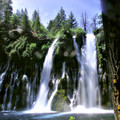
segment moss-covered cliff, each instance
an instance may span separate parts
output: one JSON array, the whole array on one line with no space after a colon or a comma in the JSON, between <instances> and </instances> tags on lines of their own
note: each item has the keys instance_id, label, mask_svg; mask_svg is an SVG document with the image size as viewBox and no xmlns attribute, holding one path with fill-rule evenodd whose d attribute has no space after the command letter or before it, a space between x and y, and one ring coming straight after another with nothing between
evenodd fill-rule
<instances>
[{"instance_id":1,"label":"moss-covered cliff","mask_svg":"<svg viewBox=\"0 0 120 120\"><path fill-rule=\"evenodd\" d=\"M0 109L5 110L22 110L31 107L35 101L37 96L40 84L40 74L42 69L45 56L53 40L48 40L46 39L40 40L35 33L31 32L30 31L26 32L21 29L16 29L6 30L3 25L0 29L0 42L1 40L0 49L1 49L0 56L0 78L1 82L0 91ZM56 106L53 106L53 109L56 110L61 111L65 111L70 110L69 106L70 102L67 96L68 91L72 98L73 90L73 84L75 73L77 77L78 67L78 63L75 54L74 46L73 45L73 39L72 37L75 32L77 37L77 42L79 43L79 47L80 49L83 44L83 37L85 37L85 32L80 28L75 29L77 30L70 30L72 29L67 30L65 29L59 32L59 39L57 45L54 55L53 65L51 75L51 79L49 83L50 90L49 93L48 97L50 97L52 92L53 92L54 88L52 81L55 77L56 81L57 79L61 79L63 62L64 63L66 64L65 72L66 71L69 77L69 88L66 84L65 88L61 81L59 85L63 87L62 88L60 87L56 94L56 96L53 101L53 103L57 100L60 95L63 102L67 102L65 104L67 108L56 109ZM1 75L6 71L5 76ZM58 108L59 104L56 103ZM77 87L77 83L76 81L76 85Z\"/></svg>"},{"instance_id":2,"label":"moss-covered cliff","mask_svg":"<svg viewBox=\"0 0 120 120\"><path fill-rule=\"evenodd\" d=\"M51 44L53 40L39 40L37 36L36 36L31 32L25 32L20 29L16 29L8 31L7 30L3 30L4 26L0 28L0 39L1 43L0 46L1 50L0 55L0 82L1 80L0 87L0 109L6 110L11 110L15 109L19 110L20 109L24 109L31 106L36 98L39 89L40 81L40 74L43 64L44 59L48 49ZM29 90L31 91L29 97L28 98ZM33 97L34 98L30 98L30 95Z\"/></svg>"},{"instance_id":3,"label":"moss-covered cliff","mask_svg":"<svg viewBox=\"0 0 120 120\"><path fill-rule=\"evenodd\" d=\"M99 78L98 76L99 81L99 85L101 90L101 103L103 107L108 107L106 108L110 107L111 109L111 95L110 97L111 92L110 92L111 90L110 89L111 85L109 80L108 77L107 61L106 58L107 60L106 49L106 45L104 31L103 25L101 28L95 30L97 31L95 34L96 38L96 42L97 56L97 64L98 74Z\"/></svg>"}]
</instances>

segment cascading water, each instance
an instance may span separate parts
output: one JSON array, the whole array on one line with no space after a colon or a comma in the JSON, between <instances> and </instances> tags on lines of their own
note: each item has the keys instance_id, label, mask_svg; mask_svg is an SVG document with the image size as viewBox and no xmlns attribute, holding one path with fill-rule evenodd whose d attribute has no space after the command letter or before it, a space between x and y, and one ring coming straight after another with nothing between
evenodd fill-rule
<instances>
[{"instance_id":1,"label":"cascading water","mask_svg":"<svg viewBox=\"0 0 120 120\"><path fill-rule=\"evenodd\" d=\"M10 84L10 91L9 95L10 93L9 100L7 107L7 110L11 110L12 99L13 97L13 92L15 84L16 79L18 79L18 74L16 69L11 75Z\"/></svg>"},{"instance_id":2,"label":"cascading water","mask_svg":"<svg viewBox=\"0 0 120 120\"><path fill-rule=\"evenodd\" d=\"M8 60L8 65L5 71L1 74L0 75L0 92L1 90L1 86L4 79L6 73L9 67L10 62Z\"/></svg>"},{"instance_id":3,"label":"cascading water","mask_svg":"<svg viewBox=\"0 0 120 120\"><path fill-rule=\"evenodd\" d=\"M48 110L51 111L51 107L52 101L57 91L59 82L59 79L55 80L56 79L51 80L53 81L54 87L54 91L53 91L51 96L48 102L47 107ZM65 74L65 63L64 61L62 68L62 74L61 78L64 78Z\"/></svg>"},{"instance_id":4,"label":"cascading water","mask_svg":"<svg viewBox=\"0 0 120 120\"><path fill-rule=\"evenodd\" d=\"M81 56L80 54L78 46L76 42L76 40L75 36L73 37L75 50L77 58L79 64L80 74L78 86L77 95L76 94L77 98L77 105L80 106L87 108L97 107L100 106L100 92L98 84L97 68L96 61L96 53L95 38L93 34L87 34L87 38L86 43L81 49Z\"/></svg>"},{"instance_id":5,"label":"cascading water","mask_svg":"<svg viewBox=\"0 0 120 120\"><path fill-rule=\"evenodd\" d=\"M39 94L35 103L34 104L34 105L31 111L34 112L48 112L49 108L47 106L48 101L47 98L48 93L49 89L48 82L49 84L51 69L52 68L53 56L56 45L58 39L57 39L55 40L54 41L49 49L44 61L43 68L43 69L41 73L41 77L40 86Z\"/></svg>"},{"instance_id":6,"label":"cascading water","mask_svg":"<svg viewBox=\"0 0 120 120\"><path fill-rule=\"evenodd\" d=\"M11 72L10 76L9 74L10 79L8 83L9 85L6 84L5 87L3 98L2 109L3 111L8 110L17 110L19 107L20 101L22 106L28 110L33 105L32 109L30 111L26 111L24 112L31 113L51 112L52 101L55 100L55 96L57 91L58 86L62 84L59 84L60 77L61 78L67 78L67 84L65 87L66 92L66 96L69 100L68 102L68 106L70 105L72 112L77 111L81 112L85 110L82 109L89 110L85 108L88 108L99 107L101 99L100 98L100 92L98 84L98 80L96 62L96 53L95 38L92 34L88 34L87 39L80 51L77 42L75 36L73 38L75 51L77 59L75 57L75 61L74 61L76 66L72 69L72 63L70 67L68 63L68 61L63 62L63 67L61 63L61 65L59 69L61 73L56 75L56 73L52 73L51 71L54 54L57 42L57 39L55 40L49 49L44 61L42 73L41 71L41 80L39 74L41 70L39 72L39 68L37 62L35 65L35 71L33 76L29 76L26 72L21 74L19 70L14 67L14 65L12 65L12 69L10 69L9 65L9 63L7 69L5 65L4 71L5 69L5 72L1 75L0 77L2 81L7 78L6 76L6 72L8 73ZM49 83L50 78L52 82L52 87L47 85L51 85ZM23 90L25 91L19 94L19 90ZM37 97L36 93L37 94L38 90L39 87L39 93ZM3 85L5 81L1 84L4 89ZM40 89L39 86L39 79L40 81ZM5 78L4 78L3 74L5 75ZM55 70L53 67L53 71ZM78 63L75 62L78 61ZM3 90L2 88L1 91Z\"/></svg>"}]
</instances>

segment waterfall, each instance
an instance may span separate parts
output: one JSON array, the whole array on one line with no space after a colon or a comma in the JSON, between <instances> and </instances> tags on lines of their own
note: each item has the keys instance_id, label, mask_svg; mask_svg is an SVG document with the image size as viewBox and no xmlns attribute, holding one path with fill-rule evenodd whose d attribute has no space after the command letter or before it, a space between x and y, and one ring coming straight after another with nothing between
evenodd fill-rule
<instances>
[{"instance_id":1,"label":"waterfall","mask_svg":"<svg viewBox=\"0 0 120 120\"><path fill-rule=\"evenodd\" d=\"M0 92L1 90L1 86L5 76L7 71L9 67L10 62L8 60L8 64L6 70L1 74L0 75Z\"/></svg>"},{"instance_id":2,"label":"waterfall","mask_svg":"<svg viewBox=\"0 0 120 120\"><path fill-rule=\"evenodd\" d=\"M26 82L26 86L27 96L27 108L29 108L30 100L32 99L29 97L33 95L30 95L31 90L31 86L28 79L27 75L24 74L22 79L23 79L24 82Z\"/></svg>"},{"instance_id":3,"label":"waterfall","mask_svg":"<svg viewBox=\"0 0 120 120\"><path fill-rule=\"evenodd\" d=\"M10 91L9 95L10 95L9 97L9 101L7 106L7 110L11 110L12 101L13 97L13 92L15 84L15 82L18 78L18 74L16 69L11 75L10 81L9 85L10 83Z\"/></svg>"},{"instance_id":4,"label":"waterfall","mask_svg":"<svg viewBox=\"0 0 120 120\"><path fill-rule=\"evenodd\" d=\"M92 34L87 34L87 38L86 43L81 49L81 54L80 54L78 46L76 42L76 40L75 36L73 37L74 45L75 50L77 58L79 64L80 74L78 85L77 94L77 105L87 108L97 107L100 106L100 90L98 84L97 68L96 51L96 47L95 42L96 44L95 36Z\"/></svg>"},{"instance_id":5,"label":"waterfall","mask_svg":"<svg viewBox=\"0 0 120 120\"><path fill-rule=\"evenodd\" d=\"M53 91L51 96L48 102L47 107L48 110L51 111L51 107L52 101L58 89L58 85L60 81L59 79L55 80L56 79L51 80L53 81L54 87L54 91ZM64 78L65 74L65 63L64 61L62 68L62 74L61 78Z\"/></svg>"},{"instance_id":6,"label":"waterfall","mask_svg":"<svg viewBox=\"0 0 120 120\"><path fill-rule=\"evenodd\" d=\"M47 96L49 91L49 87L48 84L50 79L50 75L52 66L53 58L54 51L56 47L57 41L59 39L54 40L54 41L49 49L44 61L43 68L42 73L41 71L41 76L40 87L39 94L35 103L34 104L34 105L31 111L34 112L47 112L48 110L47 105L48 99L47 101Z\"/></svg>"},{"instance_id":7,"label":"waterfall","mask_svg":"<svg viewBox=\"0 0 120 120\"><path fill-rule=\"evenodd\" d=\"M51 96L47 104L47 110L50 111L51 111L51 107L52 101L57 91L59 82L59 79L55 80L56 79L53 79L54 89L54 91L53 91Z\"/></svg>"}]
</instances>

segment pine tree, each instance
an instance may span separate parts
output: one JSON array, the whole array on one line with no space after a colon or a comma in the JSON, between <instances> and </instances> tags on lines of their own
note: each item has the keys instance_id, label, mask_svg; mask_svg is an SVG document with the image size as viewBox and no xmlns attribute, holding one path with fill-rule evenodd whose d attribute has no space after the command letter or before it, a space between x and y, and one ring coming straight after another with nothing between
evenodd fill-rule
<instances>
[{"instance_id":1,"label":"pine tree","mask_svg":"<svg viewBox=\"0 0 120 120\"><path fill-rule=\"evenodd\" d=\"M39 32L40 34L40 19L38 15L35 21L34 30L34 32L38 34Z\"/></svg>"},{"instance_id":2,"label":"pine tree","mask_svg":"<svg viewBox=\"0 0 120 120\"><path fill-rule=\"evenodd\" d=\"M57 25L55 25L57 30L61 29L61 18L60 13L58 13L55 19L55 24Z\"/></svg>"},{"instance_id":3,"label":"pine tree","mask_svg":"<svg viewBox=\"0 0 120 120\"><path fill-rule=\"evenodd\" d=\"M4 8L4 16L3 14L4 22L7 24L9 24L10 20L10 16L12 15L12 4L11 6L12 2L11 0L4 1L6 0L4 0L3 4Z\"/></svg>"},{"instance_id":4,"label":"pine tree","mask_svg":"<svg viewBox=\"0 0 120 120\"><path fill-rule=\"evenodd\" d=\"M66 16L65 11L61 6L60 13L60 20L61 28L65 26L66 20Z\"/></svg>"},{"instance_id":5,"label":"pine tree","mask_svg":"<svg viewBox=\"0 0 120 120\"><path fill-rule=\"evenodd\" d=\"M71 28L75 29L78 25L78 24L72 12L71 12L69 16L68 23L70 28Z\"/></svg>"},{"instance_id":6,"label":"pine tree","mask_svg":"<svg viewBox=\"0 0 120 120\"><path fill-rule=\"evenodd\" d=\"M38 14L36 10L35 10L32 17L32 28L34 28L35 22L38 16Z\"/></svg>"},{"instance_id":7,"label":"pine tree","mask_svg":"<svg viewBox=\"0 0 120 120\"><path fill-rule=\"evenodd\" d=\"M38 34L39 32L40 34L40 24L41 26L40 21L39 12L38 12L35 10L32 17L32 28L34 32Z\"/></svg>"},{"instance_id":8,"label":"pine tree","mask_svg":"<svg viewBox=\"0 0 120 120\"><path fill-rule=\"evenodd\" d=\"M21 28L25 31L27 32L30 31L30 26L27 13L27 9L26 8L24 12L23 10L23 14L21 20Z\"/></svg>"},{"instance_id":9,"label":"pine tree","mask_svg":"<svg viewBox=\"0 0 120 120\"><path fill-rule=\"evenodd\" d=\"M18 22L19 27L21 25L21 21L23 14L20 10L17 10L16 12L16 16L17 16L19 21Z\"/></svg>"},{"instance_id":10,"label":"pine tree","mask_svg":"<svg viewBox=\"0 0 120 120\"><path fill-rule=\"evenodd\" d=\"M47 29L50 33L50 31L54 26L54 20L50 20L48 26L47 25Z\"/></svg>"},{"instance_id":11,"label":"pine tree","mask_svg":"<svg viewBox=\"0 0 120 120\"><path fill-rule=\"evenodd\" d=\"M3 2L4 1L0 0L0 23L2 21L3 15Z\"/></svg>"},{"instance_id":12,"label":"pine tree","mask_svg":"<svg viewBox=\"0 0 120 120\"><path fill-rule=\"evenodd\" d=\"M19 24L19 17L15 14L14 13L11 17L10 22L12 26L13 29L16 29Z\"/></svg>"},{"instance_id":13,"label":"pine tree","mask_svg":"<svg viewBox=\"0 0 120 120\"><path fill-rule=\"evenodd\" d=\"M61 28L64 27L66 22L66 15L64 10L61 6L61 8L55 19L56 26L57 30L63 29Z\"/></svg>"}]
</instances>

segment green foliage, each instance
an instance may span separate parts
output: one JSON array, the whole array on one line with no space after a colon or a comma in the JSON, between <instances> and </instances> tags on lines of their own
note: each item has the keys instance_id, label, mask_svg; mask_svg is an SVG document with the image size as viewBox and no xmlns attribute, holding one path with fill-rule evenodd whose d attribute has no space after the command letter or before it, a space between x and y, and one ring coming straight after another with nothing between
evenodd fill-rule
<instances>
[{"instance_id":1,"label":"green foliage","mask_svg":"<svg viewBox=\"0 0 120 120\"><path fill-rule=\"evenodd\" d=\"M34 30L35 22L36 20L39 15L37 11L36 10L33 12L32 21L32 27Z\"/></svg>"},{"instance_id":2,"label":"green foliage","mask_svg":"<svg viewBox=\"0 0 120 120\"><path fill-rule=\"evenodd\" d=\"M99 66L102 70L102 75L106 70L106 51L105 40L104 31L102 27L100 30L99 28L99 31L96 35L96 39L97 39L96 43L97 51L97 56L98 64L101 66Z\"/></svg>"},{"instance_id":3,"label":"green foliage","mask_svg":"<svg viewBox=\"0 0 120 120\"><path fill-rule=\"evenodd\" d=\"M72 34L70 29L67 23L63 28L62 26L62 29L56 33L60 36L60 39L69 39L70 36L72 39Z\"/></svg>"},{"instance_id":4,"label":"green foliage","mask_svg":"<svg viewBox=\"0 0 120 120\"><path fill-rule=\"evenodd\" d=\"M40 20L39 16L38 16L35 21L34 30L34 32L38 34L40 31Z\"/></svg>"},{"instance_id":5,"label":"green foliage","mask_svg":"<svg viewBox=\"0 0 120 120\"><path fill-rule=\"evenodd\" d=\"M82 28L78 27L75 29L71 29L73 35L76 35L76 40L80 48L82 47L83 43L83 38L85 38L86 33Z\"/></svg>"},{"instance_id":6,"label":"green foliage","mask_svg":"<svg viewBox=\"0 0 120 120\"><path fill-rule=\"evenodd\" d=\"M75 120L75 117L74 116L70 116L69 120Z\"/></svg>"},{"instance_id":7,"label":"green foliage","mask_svg":"<svg viewBox=\"0 0 120 120\"><path fill-rule=\"evenodd\" d=\"M28 38L24 36L21 36L19 39L12 43L8 45L7 50L9 53L10 58L13 54L14 56L16 52L17 56L21 57L22 56L24 58L28 57L26 58L32 58L33 54L37 47L36 43L30 43L28 42Z\"/></svg>"},{"instance_id":8,"label":"green foliage","mask_svg":"<svg viewBox=\"0 0 120 120\"><path fill-rule=\"evenodd\" d=\"M58 40L55 52L55 55L60 54L59 52L60 46L64 43L59 41Z\"/></svg>"},{"instance_id":9,"label":"green foliage","mask_svg":"<svg viewBox=\"0 0 120 120\"><path fill-rule=\"evenodd\" d=\"M60 35L60 39L67 39L67 37L72 37L72 32L75 31L70 29L77 29L75 30L76 32L78 37L82 35L80 34L83 33L83 30L79 28L76 28L78 24L72 12L70 14L68 19L67 20L66 15L64 10L61 6L61 8L54 20L50 20L50 21L47 28L48 30L47 38L48 37L49 38L55 37L55 35Z\"/></svg>"},{"instance_id":10,"label":"green foliage","mask_svg":"<svg viewBox=\"0 0 120 120\"><path fill-rule=\"evenodd\" d=\"M74 29L78 26L78 24L72 12L71 12L69 16L68 23L69 24L69 28Z\"/></svg>"},{"instance_id":11,"label":"green foliage","mask_svg":"<svg viewBox=\"0 0 120 120\"><path fill-rule=\"evenodd\" d=\"M4 0L3 4L4 8L4 13L3 18L5 23L8 24L9 24L10 20L10 16L12 15L12 4L11 6L12 2L11 0L4 1L6 0Z\"/></svg>"},{"instance_id":12,"label":"green foliage","mask_svg":"<svg viewBox=\"0 0 120 120\"><path fill-rule=\"evenodd\" d=\"M56 37L55 36L53 32L48 32L47 35L47 39L51 39Z\"/></svg>"},{"instance_id":13,"label":"green foliage","mask_svg":"<svg viewBox=\"0 0 120 120\"><path fill-rule=\"evenodd\" d=\"M54 97L52 103L52 110L59 111L59 112L70 111L70 107L69 106L70 102L68 98L65 94L65 90L61 89L62 90L57 90L57 92Z\"/></svg>"},{"instance_id":14,"label":"green foliage","mask_svg":"<svg viewBox=\"0 0 120 120\"><path fill-rule=\"evenodd\" d=\"M18 54L16 49L12 49L9 54L10 57L12 57Z\"/></svg>"},{"instance_id":15,"label":"green foliage","mask_svg":"<svg viewBox=\"0 0 120 120\"><path fill-rule=\"evenodd\" d=\"M0 23L2 21L3 15L3 8L4 8L3 4L3 0L0 0Z\"/></svg>"},{"instance_id":16,"label":"green foliage","mask_svg":"<svg viewBox=\"0 0 120 120\"><path fill-rule=\"evenodd\" d=\"M32 23L32 29L37 35L39 39L43 39L44 38L45 40L47 32L47 31L43 24L41 23L40 22L39 12L38 12L35 10L33 14Z\"/></svg>"},{"instance_id":17,"label":"green foliage","mask_svg":"<svg viewBox=\"0 0 120 120\"><path fill-rule=\"evenodd\" d=\"M10 18L10 22L11 24L13 29L16 29L18 25L19 21L19 19L17 15L15 14L13 14Z\"/></svg>"},{"instance_id":18,"label":"green foliage","mask_svg":"<svg viewBox=\"0 0 120 120\"><path fill-rule=\"evenodd\" d=\"M49 48L50 46L50 44L48 42L47 44L43 44L41 48L41 50L44 50Z\"/></svg>"},{"instance_id":19,"label":"green foliage","mask_svg":"<svg viewBox=\"0 0 120 120\"><path fill-rule=\"evenodd\" d=\"M78 39L83 33L84 36L85 32L82 28L78 27L75 29L71 29L74 36L75 34Z\"/></svg>"},{"instance_id":20,"label":"green foliage","mask_svg":"<svg viewBox=\"0 0 120 120\"><path fill-rule=\"evenodd\" d=\"M55 21L55 25L57 30L60 30L62 27L63 26L65 25L66 19L66 15L64 10L61 6L61 8L56 17L54 21Z\"/></svg>"},{"instance_id":21,"label":"green foliage","mask_svg":"<svg viewBox=\"0 0 120 120\"><path fill-rule=\"evenodd\" d=\"M47 31L43 24L40 24L40 30L37 35L38 35L39 40L40 39L44 39L47 38Z\"/></svg>"},{"instance_id":22,"label":"green foliage","mask_svg":"<svg viewBox=\"0 0 120 120\"><path fill-rule=\"evenodd\" d=\"M28 15L27 10L26 8L23 12L23 14L21 20L21 25L22 29L26 32L29 32L31 28L30 29L30 24L28 18L28 17L27 13Z\"/></svg>"},{"instance_id":23,"label":"green foliage","mask_svg":"<svg viewBox=\"0 0 120 120\"><path fill-rule=\"evenodd\" d=\"M61 7L60 11L59 11L54 20L50 20L50 21L47 28L49 32L48 35L50 39L53 35L54 36L64 28L65 28L66 22L66 15L64 9Z\"/></svg>"},{"instance_id":24,"label":"green foliage","mask_svg":"<svg viewBox=\"0 0 120 120\"><path fill-rule=\"evenodd\" d=\"M101 24L99 25L103 24L102 15L101 13L98 17L98 24Z\"/></svg>"},{"instance_id":25,"label":"green foliage","mask_svg":"<svg viewBox=\"0 0 120 120\"><path fill-rule=\"evenodd\" d=\"M61 78L58 86L58 90L64 89L64 91L67 87L67 79L65 74L64 78ZM65 93L66 95L66 90Z\"/></svg>"},{"instance_id":26,"label":"green foliage","mask_svg":"<svg viewBox=\"0 0 120 120\"><path fill-rule=\"evenodd\" d=\"M48 25L47 28L50 33L51 30L54 26L54 21L52 20L50 20Z\"/></svg>"},{"instance_id":27,"label":"green foliage","mask_svg":"<svg viewBox=\"0 0 120 120\"><path fill-rule=\"evenodd\" d=\"M29 49L31 50L29 51L34 51L36 47L36 43L31 43Z\"/></svg>"}]
</instances>

